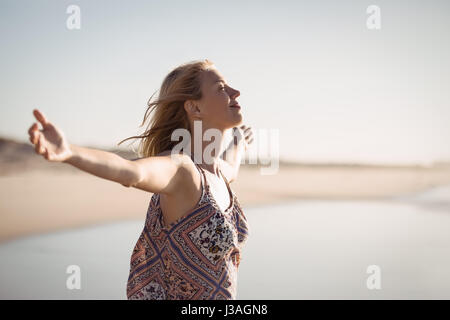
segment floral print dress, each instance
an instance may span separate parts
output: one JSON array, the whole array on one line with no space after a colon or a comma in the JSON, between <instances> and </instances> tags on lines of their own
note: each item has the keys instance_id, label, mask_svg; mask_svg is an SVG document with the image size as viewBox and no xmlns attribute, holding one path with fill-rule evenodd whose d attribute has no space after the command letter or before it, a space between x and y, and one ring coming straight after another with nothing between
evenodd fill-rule
<instances>
[{"instance_id":1,"label":"floral print dress","mask_svg":"<svg viewBox=\"0 0 450 320\"><path fill-rule=\"evenodd\" d=\"M241 251L249 234L249 227L238 199L220 170L219 170L226 183L231 199L230 206L225 210L221 210L211 192L209 184L203 170L199 165L195 164L199 171L202 179L202 195L194 209L166 227L160 206L160 196L156 192L151 198L146 217L144 228L138 239L131 256L129 275L127 285L127 298L131 300L137 299L194 300L209 299L236 299L238 269L241 257Z\"/></svg>"}]
</instances>

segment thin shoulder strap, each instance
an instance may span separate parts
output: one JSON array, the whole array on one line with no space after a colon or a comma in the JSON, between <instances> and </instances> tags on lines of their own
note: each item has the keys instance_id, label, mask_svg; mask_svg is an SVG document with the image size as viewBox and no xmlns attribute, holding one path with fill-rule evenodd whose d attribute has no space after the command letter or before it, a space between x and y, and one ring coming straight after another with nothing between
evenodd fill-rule
<instances>
[{"instance_id":1,"label":"thin shoulder strap","mask_svg":"<svg viewBox=\"0 0 450 320\"><path fill-rule=\"evenodd\" d=\"M220 168L219 166L218 170L219 168L220 173L227 185L230 190L231 188L227 179Z\"/></svg>"},{"instance_id":2,"label":"thin shoulder strap","mask_svg":"<svg viewBox=\"0 0 450 320\"><path fill-rule=\"evenodd\" d=\"M220 168L219 166L219 171L223 178L226 183L229 194L231 199L231 203L230 207L233 206L234 206L234 194L231 188L227 179Z\"/></svg>"},{"instance_id":3,"label":"thin shoulder strap","mask_svg":"<svg viewBox=\"0 0 450 320\"><path fill-rule=\"evenodd\" d=\"M193 162L197 168L200 173L201 180L202 182L202 200L204 196L204 195L206 191L207 186L208 188L208 183L205 175L203 170L194 160Z\"/></svg>"}]
</instances>

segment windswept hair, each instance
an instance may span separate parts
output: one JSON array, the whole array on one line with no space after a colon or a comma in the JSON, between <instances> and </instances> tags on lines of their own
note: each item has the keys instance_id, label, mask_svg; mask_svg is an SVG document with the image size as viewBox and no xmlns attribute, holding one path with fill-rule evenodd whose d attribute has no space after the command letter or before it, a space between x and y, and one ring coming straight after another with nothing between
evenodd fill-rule
<instances>
[{"instance_id":1,"label":"windswept hair","mask_svg":"<svg viewBox=\"0 0 450 320\"><path fill-rule=\"evenodd\" d=\"M160 88L158 98L152 102L151 101L156 92L149 99L142 123L141 128L154 110L154 115L150 120L145 132L141 135L127 138L118 143L118 145L127 140L134 138L141 139L139 146L138 153L140 157L149 157L157 155L163 151L170 150L180 142L176 141L171 141L171 136L173 131L179 128L183 128L191 132L188 116L184 108L184 102L187 100L198 100L202 98L201 85L201 74L215 64L211 61L205 58L204 60L192 61L181 65L172 70L164 79Z\"/></svg>"}]
</instances>

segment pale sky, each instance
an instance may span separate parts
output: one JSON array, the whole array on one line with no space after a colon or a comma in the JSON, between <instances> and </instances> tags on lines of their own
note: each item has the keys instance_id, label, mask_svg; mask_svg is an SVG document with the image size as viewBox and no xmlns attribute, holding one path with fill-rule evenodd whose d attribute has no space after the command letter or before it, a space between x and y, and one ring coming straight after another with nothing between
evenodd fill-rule
<instances>
[{"instance_id":1,"label":"pale sky","mask_svg":"<svg viewBox=\"0 0 450 320\"><path fill-rule=\"evenodd\" d=\"M212 60L231 86L239 90L244 122L252 127L256 133L261 129L278 129L280 159L313 162L404 163L428 163L432 161L450 161L450 1L230 1L106 1L102 0L42 1L0 0L0 109L0 136L28 141L27 130L34 120L31 109L38 108L63 131L71 143L109 148L115 147L120 140L142 132L141 124L148 99L159 88L164 77L172 69L182 63L206 58ZM66 26L67 6L77 4L81 11L81 30L69 30ZM381 30L369 30L366 26L368 5L378 5L381 11Z\"/></svg>"}]
</instances>

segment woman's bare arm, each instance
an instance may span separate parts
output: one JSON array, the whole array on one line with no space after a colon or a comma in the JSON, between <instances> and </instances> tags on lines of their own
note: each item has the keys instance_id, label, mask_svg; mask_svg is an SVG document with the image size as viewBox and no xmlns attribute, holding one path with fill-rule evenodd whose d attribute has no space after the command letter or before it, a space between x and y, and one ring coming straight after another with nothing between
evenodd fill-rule
<instances>
[{"instance_id":1,"label":"woman's bare arm","mask_svg":"<svg viewBox=\"0 0 450 320\"><path fill-rule=\"evenodd\" d=\"M134 166L132 161L123 158L118 155L111 152L83 147L74 145L70 145L71 155L69 158L63 161L79 169L92 174L98 177L117 182L127 187L133 186L140 180L138 169Z\"/></svg>"},{"instance_id":2,"label":"woman's bare arm","mask_svg":"<svg viewBox=\"0 0 450 320\"><path fill-rule=\"evenodd\" d=\"M157 156L138 159L134 161L130 161L110 152L71 145L72 156L64 162L68 163L82 170L102 178L117 182L127 187L133 187L153 193L163 193L170 194L176 192L183 177L188 175L188 171L183 165L183 156L173 155L182 161L177 161L169 155L163 156Z\"/></svg>"},{"instance_id":3,"label":"woman's bare arm","mask_svg":"<svg viewBox=\"0 0 450 320\"><path fill-rule=\"evenodd\" d=\"M35 146L35 152L43 156L49 161L57 161L70 164L84 171L105 179L117 182L127 187L133 187L153 193L172 193L183 187L182 184L184 178L189 176L189 163L184 155L172 155L150 157L131 161L123 158L118 155L111 152L77 146L68 143L62 131L49 121L38 109L33 111L36 118L42 125L43 129L39 130L36 122L29 129L30 140Z\"/></svg>"},{"instance_id":4,"label":"woman's bare arm","mask_svg":"<svg viewBox=\"0 0 450 320\"><path fill-rule=\"evenodd\" d=\"M249 145L253 142L253 135L252 128L246 125L242 125L239 127L233 127L233 139L228 146L224 151L221 157L225 156L227 159L220 159L221 163L221 169L228 181L230 183L236 180L237 178L242 158Z\"/></svg>"}]
</instances>

